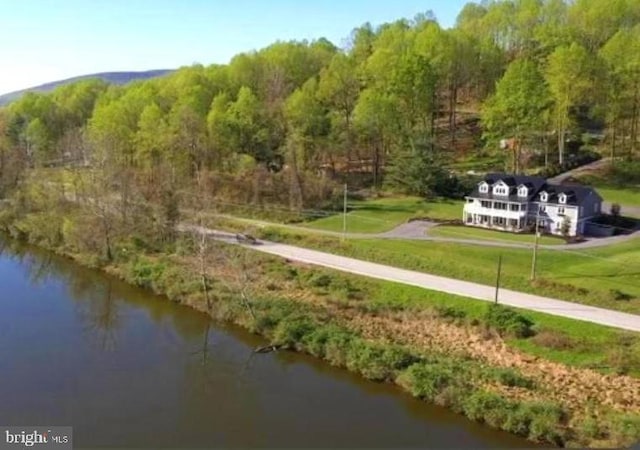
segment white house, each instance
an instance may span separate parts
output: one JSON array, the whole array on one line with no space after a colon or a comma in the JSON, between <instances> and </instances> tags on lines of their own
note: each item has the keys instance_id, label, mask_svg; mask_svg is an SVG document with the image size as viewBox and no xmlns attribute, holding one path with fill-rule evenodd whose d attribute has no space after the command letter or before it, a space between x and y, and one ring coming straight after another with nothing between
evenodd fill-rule
<instances>
[{"instance_id":1,"label":"white house","mask_svg":"<svg viewBox=\"0 0 640 450\"><path fill-rule=\"evenodd\" d=\"M553 234L573 236L584 234L586 223L601 213L602 199L593 188L582 186L566 186L550 184L544 178L538 177L502 174L498 173L487 175L467 198L463 210L463 221L465 225L517 232L534 229L537 219L539 231Z\"/></svg>"}]
</instances>

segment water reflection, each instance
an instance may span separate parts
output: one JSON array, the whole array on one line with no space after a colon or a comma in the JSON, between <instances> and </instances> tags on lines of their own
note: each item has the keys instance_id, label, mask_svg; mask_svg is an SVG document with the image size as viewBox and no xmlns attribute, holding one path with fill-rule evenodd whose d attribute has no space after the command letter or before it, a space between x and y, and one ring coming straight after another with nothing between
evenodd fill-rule
<instances>
[{"instance_id":1,"label":"water reflection","mask_svg":"<svg viewBox=\"0 0 640 450\"><path fill-rule=\"evenodd\" d=\"M0 239L0 306L5 314L0 314L0 423L17 425L43 423L73 425L77 445L85 447L292 447L531 447L526 441L473 424L453 414L412 399L391 386L365 382L356 376L333 368L304 355L282 352L254 355L252 349L265 343L258 337L210 321L207 316L132 287L98 272L80 267L66 259Z\"/></svg>"},{"instance_id":2,"label":"water reflection","mask_svg":"<svg viewBox=\"0 0 640 450\"><path fill-rule=\"evenodd\" d=\"M79 320L83 325L83 330L98 347L100 349L104 351L112 350L116 347L118 331L121 326L122 317L119 311L118 302L114 299L112 283L107 281L106 285L94 290L95 293L89 301L78 302L76 310Z\"/></svg>"}]
</instances>

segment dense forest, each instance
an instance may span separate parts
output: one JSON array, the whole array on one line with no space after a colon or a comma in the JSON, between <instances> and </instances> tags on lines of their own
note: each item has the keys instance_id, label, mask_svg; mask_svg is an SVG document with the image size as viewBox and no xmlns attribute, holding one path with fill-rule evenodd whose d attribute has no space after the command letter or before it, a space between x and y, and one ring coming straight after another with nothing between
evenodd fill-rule
<instances>
[{"instance_id":1,"label":"dense forest","mask_svg":"<svg viewBox=\"0 0 640 450\"><path fill-rule=\"evenodd\" d=\"M390 188L417 194L455 194L460 188L455 173L464 173L465 161L491 160L494 168L529 172L573 158L586 134L605 153L627 159L639 159L640 91L640 0L505 0L466 4L452 29L443 29L431 12L374 27L366 24L354 29L343 49L326 40L277 42L263 49L237 55L227 65L187 66L165 77L112 87L99 80L85 80L45 94L31 93L0 110L0 195L8 196L36 167L65 167L84 174L84 186L93 183L92 191L119 192L124 208L136 201L180 203L202 191L212 198L255 205L277 205L295 210L330 206L344 181L354 187Z\"/></svg>"}]
</instances>

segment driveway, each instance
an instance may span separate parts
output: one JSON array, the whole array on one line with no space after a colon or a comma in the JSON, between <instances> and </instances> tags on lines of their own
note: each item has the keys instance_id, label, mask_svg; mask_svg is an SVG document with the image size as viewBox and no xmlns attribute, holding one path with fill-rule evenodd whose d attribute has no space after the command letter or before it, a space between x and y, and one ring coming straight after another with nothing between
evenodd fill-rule
<instances>
[{"instance_id":1,"label":"driveway","mask_svg":"<svg viewBox=\"0 0 640 450\"><path fill-rule=\"evenodd\" d=\"M345 237L349 239L398 239L440 242L507 248L532 249L533 242L529 243L507 242L508 241L456 238L429 236L428 231L432 228L438 226L438 223L424 220L417 220L404 223L389 231L382 233L348 233L344 234L340 232L316 229L309 227L276 223L252 219L241 218L228 215L221 214L217 216L242 222L259 227L267 227L272 226L289 230L335 237ZM539 245L539 248L551 250L577 250L602 247L628 241L640 237L640 229L632 234L601 238L593 238L584 242L572 244L544 245Z\"/></svg>"},{"instance_id":2,"label":"driveway","mask_svg":"<svg viewBox=\"0 0 640 450\"><path fill-rule=\"evenodd\" d=\"M243 245L254 250L296 261L369 277L466 297L477 300L490 302L494 300L495 287L443 277L360 260L309 249L266 241L260 241L260 245L247 245L238 243L234 234L192 225L181 225L180 230L204 233L217 240L239 245ZM509 290L500 289L498 301L502 304L568 318L585 321L631 331L640 332L640 316L549 298Z\"/></svg>"}]
</instances>

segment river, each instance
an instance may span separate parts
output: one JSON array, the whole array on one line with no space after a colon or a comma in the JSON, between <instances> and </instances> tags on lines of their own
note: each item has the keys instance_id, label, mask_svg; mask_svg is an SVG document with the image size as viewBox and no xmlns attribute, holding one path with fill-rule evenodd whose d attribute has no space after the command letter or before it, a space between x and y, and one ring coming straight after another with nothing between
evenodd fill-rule
<instances>
[{"instance_id":1,"label":"river","mask_svg":"<svg viewBox=\"0 0 640 450\"><path fill-rule=\"evenodd\" d=\"M492 448L533 447L522 439L478 425L448 411L413 399L393 386L368 382L343 370L336 369L305 355L283 352L255 355L251 350L264 341L241 330L210 322L205 315L171 302L60 257L0 237L0 425L46 425L73 426L76 447L192 447L439 447Z\"/></svg>"}]
</instances>

